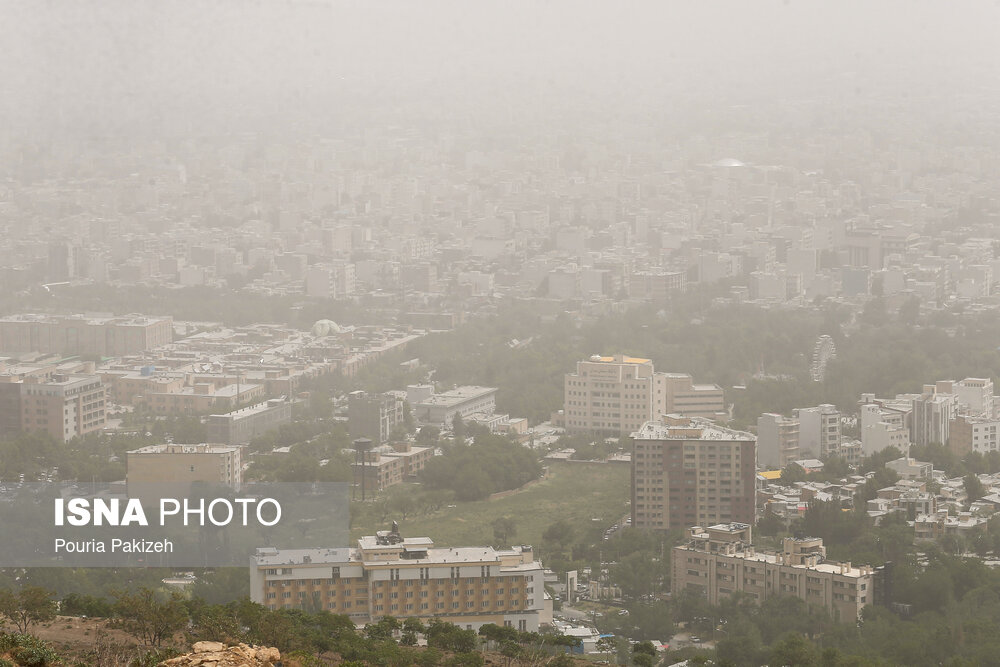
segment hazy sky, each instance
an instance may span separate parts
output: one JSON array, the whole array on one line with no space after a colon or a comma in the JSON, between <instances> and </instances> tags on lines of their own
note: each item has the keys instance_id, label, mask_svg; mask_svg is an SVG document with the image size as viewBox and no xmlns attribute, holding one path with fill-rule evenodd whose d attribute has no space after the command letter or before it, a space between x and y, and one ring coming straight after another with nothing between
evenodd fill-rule
<instances>
[{"instance_id":1,"label":"hazy sky","mask_svg":"<svg viewBox=\"0 0 1000 667\"><path fill-rule=\"evenodd\" d=\"M213 0L106 0L78 1L0 0L0 76L5 90L0 105L10 133L25 128L85 133L169 126L172 132L215 126L232 127L242 119L312 119L368 106L428 102L476 108L495 99L514 105L605 105L627 109L639 102L661 104L695 98L701 103L736 104L825 95L848 104L844 96L912 95L922 100L995 91L998 83L1000 2L843 1L613 2L550 1L520 2Z\"/></svg>"}]
</instances>

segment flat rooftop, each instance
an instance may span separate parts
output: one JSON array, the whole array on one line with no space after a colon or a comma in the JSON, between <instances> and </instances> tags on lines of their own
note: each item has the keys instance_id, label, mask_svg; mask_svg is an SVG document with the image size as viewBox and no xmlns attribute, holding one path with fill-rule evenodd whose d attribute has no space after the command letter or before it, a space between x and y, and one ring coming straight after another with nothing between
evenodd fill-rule
<instances>
[{"instance_id":1,"label":"flat rooftop","mask_svg":"<svg viewBox=\"0 0 1000 667\"><path fill-rule=\"evenodd\" d=\"M814 566L802 564L781 564L784 567L792 568L831 574L852 578L857 578L870 575L860 568L852 566L848 568L842 567L842 563L830 561L831 562L821 562ZM724 556L728 558L737 558L745 561L772 564L779 564L777 553L750 552L745 550ZM706 553L688 545L681 545L676 548L698 553Z\"/></svg>"},{"instance_id":2,"label":"flat rooftop","mask_svg":"<svg viewBox=\"0 0 1000 667\"><path fill-rule=\"evenodd\" d=\"M439 394L435 394L421 401L418 405L425 406L449 406L456 405L465 401L483 397L489 395L498 391L498 388L474 386L464 386Z\"/></svg>"},{"instance_id":3,"label":"flat rooftop","mask_svg":"<svg viewBox=\"0 0 1000 667\"><path fill-rule=\"evenodd\" d=\"M240 449L240 446L209 443L203 444L166 444L152 445L129 451L126 453L130 454L213 454L228 453Z\"/></svg>"},{"instance_id":4,"label":"flat rooftop","mask_svg":"<svg viewBox=\"0 0 1000 667\"><path fill-rule=\"evenodd\" d=\"M402 542L398 542L395 544L379 544L376 536L371 535L361 537L358 541L359 547L363 549L381 549L387 547L397 547L401 548L414 547L428 548L433 547L433 541L428 537L414 537L404 538Z\"/></svg>"},{"instance_id":5,"label":"flat rooftop","mask_svg":"<svg viewBox=\"0 0 1000 667\"><path fill-rule=\"evenodd\" d=\"M256 566L313 565L352 563L362 563L361 552L368 549L377 550L394 547L402 551L426 551L426 558L369 561L368 564L384 565L398 562L412 565L417 562L436 564L498 563L502 557L521 553L521 549L517 547L507 550L498 550L491 547L473 547L433 548L431 539L426 537L405 538L403 542L392 545L376 544L376 536L364 536L358 540L359 549L346 547L298 549L257 548L256 554L251 559ZM534 561L505 567L505 571L510 570L535 570L539 566Z\"/></svg>"},{"instance_id":6,"label":"flat rooftop","mask_svg":"<svg viewBox=\"0 0 1000 667\"><path fill-rule=\"evenodd\" d=\"M619 360L612 356L602 356L597 359L588 359L588 361L603 363L614 363L637 364L646 364L651 363L651 359L625 356Z\"/></svg>"},{"instance_id":7,"label":"flat rooftop","mask_svg":"<svg viewBox=\"0 0 1000 667\"><path fill-rule=\"evenodd\" d=\"M80 322L91 325L97 325L114 324L122 326L147 326L154 323L163 322L173 322L170 317L153 317L138 315L95 317L79 315L65 316L26 313L0 317L0 322L24 322L45 323Z\"/></svg>"},{"instance_id":8,"label":"flat rooftop","mask_svg":"<svg viewBox=\"0 0 1000 667\"><path fill-rule=\"evenodd\" d=\"M226 413L209 415L212 417L223 417L235 419L237 420L246 417L265 412L278 407L285 402L280 400L278 403L272 403L274 399L266 401Z\"/></svg>"},{"instance_id":9,"label":"flat rooftop","mask_svg":"<svg viewBox=\"0 0 1000 667\"><path fill-rule=\"evenodd\" d=\"M284 549L258 548L256 552L251 558L252 562L258 566L269 566L315 564L324 564L345 563L353 561L359 562L352 548L346 547L336 548Z\"/></svg>"},{"instance_id":10,"label":"flat rooftop","mask_svg":"<svg viewBox=\"0 0 1000 667\"><path fill-rule=\"evenodd\" d=\"M648 421L639 430L632 434L633 439L648 440L708 440L731 441L755 441L755 436L747 432L731 429L717 425L707 420L693 418L689 424L674 425L658 421Z\"/></svg>"}]
</instances>

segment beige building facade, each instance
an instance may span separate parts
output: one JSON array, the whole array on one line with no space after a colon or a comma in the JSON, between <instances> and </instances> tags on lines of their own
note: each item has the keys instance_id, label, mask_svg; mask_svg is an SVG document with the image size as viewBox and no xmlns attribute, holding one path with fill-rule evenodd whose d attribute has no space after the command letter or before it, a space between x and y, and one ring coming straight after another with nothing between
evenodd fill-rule
<instances>
[{"instance_id":1,"label":"beige building facade","mask_svg":"<svg viewBox=\"0 0 1000 667\"><path fill-rule=\"evenodd\" d=\"M658 421L648 422L632 435L633 442L631 491L632 525L637 528L662 530L693 525L737 521L750 523L754 520L756 480L756 440L752 434L722 427L703 419L667 415Z\"/></svg>"},{"instance_id":2,"label":"beige building facade","mask_svg":"<svg viewBox=\"0 0 1000 667\"><path fill-rule=\"evenodd\" d=\"M776 553L758 551L752 546L750 525L741 523L727 523L704 528L697 526L690 528L687 543L673 548L671 568L672 591L675 596L686 589L703 595L710 604L717 604L723 599L735 593L746 594L758 603L775 596L792 596L800 598L810 605L825 609L837 622L856 622L863 608L873 602L876 575L873 568L826 560L826 551L821 538L784 538L782 552Z\"/></svg>"},{"instance_id":3,"label":"beige building facade","mask_svg":"<svg viewBox=\"0 0 1000 667\"><path fill-rule=\"evenodd\" d=\"M567 374L564 379L564 399L563 422L569 431L600 433L615 436L626 435L639 429L645 422L656 419L665 414L679 414L684 416L717 419L727 417L723 392L717 385L695 384L689 374L656 372L650 359L622 355L608 356L594 355L587 360L577 362L576 372Z\"/></svg>"},{"instance_id":4,"label":"beige building facade","mask_svg":"<svg viewBox=\"0 0 1000 667\"><path fill-rule=\"evenodd\" d=\"M75 316L71 317L27 314L0 318L0 351L4 354L21 354L30 352L53 353L72 355L83 354L105 356L119 356L144 352L172 342L173 336L172 318L154 318L135 315L120 317L93 317Z\"/></svg>"},{"instance_id":5,"label":"beige building facade","mask_svg":"<svg viewBox=\"0 0 1000 667\"><path fill-rule=\"evenodd\" d=\"M92 375L55 375L45 382L38 382L32 377L28 381L5 386L6 390L19 393L21 419L19 428L24 431L42 431L65 443L73 438L102 430L106 424L106 402L105 389L99 377Z\"/></svg>"},{"instance_id":6,"label":"beige building facade","mask_svg":"<svg viewBox=\"0 0 1000 667\"><path fill-rule=\"evenodd\" d=\"M239 490L243 482L244 447L216 444L163 444L145 447L127 452L127 484L129 495L133 497L140 495L142 484L174 484L187 487L196 482L225 485Z\"/></svg>"},{"instance_id":7,"label":"beige building facade","mask_svg":"<svg viewBox=\"0 0 1000 667\"><path fill-rule=\"evenodd\" d=\"M250 564L251 599L271 609L292 609L323 610L350 616L355 623L367 623L387 615L398 617L438 618L467 629L475 629L490 623L526 631L537 631L542 624L551 621L551 602L545 598L542 563L535 560L530 546L499 550L489 547L436 548L428 537L402 538L397 531L380 531L374 536L361 537L354 548L304 549L258 548Z\"/></svg>"}]
</instances>

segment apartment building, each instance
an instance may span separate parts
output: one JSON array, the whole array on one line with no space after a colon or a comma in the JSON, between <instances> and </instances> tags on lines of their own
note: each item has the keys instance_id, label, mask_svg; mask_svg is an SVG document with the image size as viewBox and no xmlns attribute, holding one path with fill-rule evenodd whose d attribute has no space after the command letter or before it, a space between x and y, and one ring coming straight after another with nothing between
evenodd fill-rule
<instances>
[{"instance_id":1,"label":"apartment building","mask_svg":"<svg viewBox=\"0 0 1000 667\"><path fill-rule=\"evenodd\" d=\"M564 404L563 419L568 430L618 435L625 435L639 429L646 422L668 413L713 419L726 416L723 391L718 385L695 384L691 376L683 373L662 373L654 371L652 360L621 355L609 356L594 355L587 360L578 362L576 372L567 374L564 380Z\"/></svg>"},{"instance_id":2,"label":"apartment building","mask_svg":"<svg viewBox=\"0 0 1000 667\"><path fill-rule=\"evenodd\" d=\"M950 422L948 446L956 453L962 455L972 452L986 453L1000 450L1000 419L976 417L964 415L958 415Z\"/></svg>"},{"instance_id":3,"label":"apartment building","mask_svg":"<svg viewBox=\"0 0 1000 667\"><path fill-rule=\"evenodd\" d=\"M437 548L428 537L403 538L396 529L360 538L355 548L303 549L258 548L251 558L250 571L251 599L271 609L294 608L329 611L347 615L357 624L372 622L383 616L437 618L473 630L490 623L526 631L538 631L541 625L551 621L551 601L545 598L542 563L535 560L531 546L521 546L503 550L486 547Z\"/></svg>"},{"instance_id":4,"label":"apartment building","mask_svg":"<svg viewBox=\"0 0 1000 667\"><path fill-rule=\"evenodd\" d=\"M456 414L464 419L476 413L493 414L496 408L496 396L497 388L473 386L463 386L443 393L430 395L414 405L413 410L414 418L423 423L450 426Z\"/></svg>"},{"instance_id":5,"label":"apartment building","mask_svg":"<svg viewBox=\"0 0 1000 667\"><path fill-rule=\"evenodd\" d=\"M186 385L187 373L178 371L155 371L154 367L147 366L139 370L102 369L98 372L108 389L109 400L122 405L134 405L141 402L145 396L153 394L164 394L180 392Z\"/></svg>"},{"instance_id":6,"label":"apartment building","mask_svg":"<svg viewBox=\"0 0 1000 667\"><path fill-rule=\"evenodd\" d=\"M860 405L860 417L862 456L869 456L888 447L895 447L901 451L908 451L910 440L910 433L908 425L913 404L905 406L898 401L884 402L875 399L873 395L865 394Z\"/></svg>"},{"instance_id":7,"label":"apartment building","mask_svg":"<svg viewBox=\"0 0 1000 667\"><path fill-rule=\"evenodd\" d=\"M824 404L815 407L796 409L796 416L799 422L799 447L802 452L810 452L822 459L839 451L841 436L841 416L839 411L834 405Z\"/></svg>"},{"instance_id":8,"label":"apartment building","mask_svg":"<svg viewBox=\"0 0 1000 667\"><path fill-rule=\"evenodd\" d=\"M380 491L388 487L398 484L415 475L426 466L427 462L433 457L433 447L414 447L408 440L390 445L378 446L359 454L358 462L352 464L354 475L354 484L375 491Z\"/></svg>"},{"instance_id":9,"label":"apartment building","mask_svg":"<svg viewBox=\"0 0 1000 667\"><path fill-rule=\"evenodd\" d=\"M716 384L695 383L691 375L684 373L665 373L663 380L665 403L663 414L677 414L690 417L698 417L708 419L725 419L729 416L726 411L723 389Z\"/></svg>"},{"instance_id":10,"label":"apartment building","mask_svg":"<svg viewBox=\"0 0 1000 667\"><path fill-rule=\"evenodd\" d=\"M953 384L953 391L958 404L958 410L965 414L985 418L991 418L995 417L994 396L994 386L992 380L987 378L966 378Z\"/></svg>"},{"instance_id":11,"label":"apartment building","mask_svg":"<svg viewBox=\"0 0 1000 667\"><path fill-rule=\"evenodd\" d=\"M567 430L621 435L639 430L644 423L658 416L660 408L665 408L665 391L662 374L655 374L651 360L620 355L605 357L595 355L584 361L578 362L576 372L565 375L564 383L564 419Z\"/></svg>"},{"instance_id":12,"label":"apartment building","mask_svg":"<svg viewBox=\"0 0 1000 667\"><path fill-rule=\"evenodd\" d=\"M707 527L695 526L690 528L687 543L673 548L671 568L672 591L676 595L686 589L702 594L710 604L717 604L723 599L737 592L745 594L759 603L774 596L794 596L827 610L836 622L856 622L863 608L872 603L877 576L871 567L829 561L821 538L784 538L781 553L759 552L752 545L750 524L730 522Z\"/></svg>"},{"instance_id":13,"label":"apartment building","mask_svg":"<svg viewBox=\"0 0 1000 667\"><path fill-rule=\"evenodd\" d=\"M687 525L740 521L750 523L754 522L755 490L756 438L751 434L721 427L707 420L666 414L660 421L648 422L638 431L632 434L633 442L631 488L632 525L639 528L664 530Z\"/></svg>"},{"instance_id":14,"label":"apartment building","mask_svg":"<svg viewBox=\"0 0 1000 667\"><path fill-rule=\"evenodd\" d=\"M30 376L19 382L0 382L0 427L7 431L41 431L49 434L58 441L63 442L103 429L106 424L106 403L105 388L98 376L87 374L57 374L45 378Z\"/></svg>"},{"instance_id":15,"label":"apartment building","mask_svg":"<svg viewBox=\"0 0 1000 667\"><path fill-rule=\"evenodd\" d=\"M772 413L764 413L757 419L757 464L763 469L782 469L791 462L799 458L800 426L799 420Z\"/></svg>"},{"instance_id":16,"label":"apartment building","mask_svg":"<svg viewBox=\"0 0 1000 667\"><path fill-rule=\"evenodd\" d=\"M292 412L292 402L282 399L273 399L222 414L216 414L208 416L207 425L208 437L210 441L231 445L248 443L254 438L270 430L291 422Z\"/></svg>"},{"instance_id":17,"label":"apartment building","mask_svg":"<svg viewBox=\"0 0 1000 667\"><path fill-rule=\"evenodd\" d=\"M956 413L957 401L955 396L952 392L954 383L947 381L924 385L921 395L913 397L913 403L911 436L914 444L925 445L933 443L946 444L949 439L950 423Z\"/></svg>"},{"instance_id":18,"label":"apartment building","mask_svg":"<svg viewBox=\"0 0 1000 667\"><path fill-rule=\"evenodd\" d=\"M191 483L200 482L220 484L239 489L243 482L244 447L216 444L163 444L149 446L127 452L127 466L126 483L130 497L142 497L142 485L147 484L163 485L167 484L190 488Z\"/></svg>"},{"instance_id":19,"label":"apartment building","mask_svg":"<svg viewBox=\"0 0 1000 667\"><path fill-rule=\"evenodd\" d=\"M30 314L20 314L0 318L0 352L13 355L35 352L80 355L120 356L144 352L171 342L173 337L172 317L157 318L134 315L122 317L55 316Z\"/></svg>"},{"instance_id":20,"label":"apartment building","mask_svg":"<svg viewBox=\"0 0 1000 667\"><path fill-rule=\"evenodd\" d=\"M353 391L348 396L348 421L349 431L352 438L368 438L378 445L388 440L393 429L397 424L402 423L404 415L403 400L392 393L372 394L362 391Z\"/></svg>"},{"instance_id":21,"label":"apartment building","mask_svg":"<svg viewBox=\"0 0 1000 667\"><path fill-rule=\"evenodd\" d=\"M915 540L935 540L947 535L957 535L969 540L977 533L987 531L988 517L976 516L969 512L961 512L956 516L950 515L948 509L944 509L929 513L917 515L913 523Z\"/></svg>"},{"instance_id":22,"label":"apartment building","mask_svg":"<svg viewBox=\"0 0 1000 667\"><path fill-rule=\"evenodd\" d=\"M264 386L260 384L240 383L217 387L213 382L199 382L191 386L185 386L176 391L170 391L150 393L143 396L141 403L157 414L203 414L215 411L231 411L241 405L255 401L259 401L264 398Z\"/></svg>"}]
</instances>

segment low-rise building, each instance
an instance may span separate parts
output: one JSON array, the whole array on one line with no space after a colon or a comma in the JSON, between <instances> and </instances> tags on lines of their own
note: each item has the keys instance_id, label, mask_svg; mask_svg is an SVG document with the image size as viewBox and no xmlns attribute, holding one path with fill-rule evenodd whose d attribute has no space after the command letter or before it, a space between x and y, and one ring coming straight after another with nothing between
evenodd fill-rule
<instances>
[{"instance_id":1,"label":"low-rise building","mask_svg":"<svg viewBox=\"0 0 1000 667\"><path fill-rule=\"evenodd\" d=\"M250 406L221 414L209 415L207 423L208 437L210 441L232 445L249 443L252 439L270 430L291 422L292 410L292 402L281 399L273 399Z\"/></svg>"},{"instance_id":2,"label":"low-rise building","mask_svg":"<svg viewBox=\"0 0 1000 667\"><path fill-rule=\"evenodd\" d=\"M218 444L162 444L149 446L127 452L127 491L131 497L143 497L143 485L155 485L152 489L153 495L165 486L187 488L194 483L220 484L239 489L243 482L244 447Z\"/></svg>"},{"instance_id":3,"label":"low-rise building","mask_svg":"<svg viewBox=\"0 0 1000 667\"><path fill-rule=\"evenodd\" d=\"M190 386L186 386L175 392L150 393L144 396L142 403L155 413L172 415L187 414L204 414L216 411L229 411L249 402L258 401L264 397L264 385L237 383L218 386L210 382L200 382Z\"/></svg>"},{"instance_id":4,"label":"low-rise building","mask_svg":"<svg viewBox=\"0 0 1000 667\"><path fill-rule=\"evenodd\" d=\"M489 546L437 548L428 537L404 538L394 529L362 537L354 548L302 549L259 548L251 558L250 571L251 600L272 609L328 610L333 613L348 615L356 624L368 623L388 615L400 618L440 619L473 630L490 623L523 631L538 631L541 625L551 621L551 602L545 599L542 564L535 560L532 547L520 546L500 551Z\"/></svg>"},{"instance_id":5,"label":"low-rise building","mask_svg":"<svg viewBox=\"0 0 1000 667\"><path fill-rule=\"evenodd\" d=\"M413 406L413 413L415 418L422 423L450 426L455 416L459 415L464 419L476 413L491 414L495 413L497 388L474 386L463 386L446 392L431 395Z\"/></svg>"},{"instance_id":6,"label":"low-rise building","mask_svg":"<svg viewBox=\"0 0 1000 667\"><path fill-rule=\"evenodd\" d=\"M886 463L886 468L892 470L898 474L901 479L906 480L931 480L933 473L933 465L928 462L923 462L907 457L902 457Z\"/></svg>"},{"instance_id":7,"label":"low-rise building","mask_svg":"<svg viewBox=\"0 0 1000 667\"><path fill-rule=\"evenodd\" d=\"M975 532L986 530L988 518L980 516L975 516L969 512L961 512L956 515L950 515L948 509L943 509L930 514L918 515L914 521L914 538L920 540L933 540L946 535L956 535L966 538L971 537Z\"/></svg>"},{"instance_id":8,"label":"low-rise building","mask_svg":"<svg viewBox=\"0 0 1000 667\"><path fill-rule=\"evenodd\" d=\"M675 596L686 590L697 592L713 605L736 592L744 593L759 604L768 598L778 596L794 596L828 611L836 622L856 622L863 608L872 603L876 580L873 568L826 560L826 551L821 538L784 538L782 552L775 553L758 551L752 546L750 525L741 523L727 523L704 528L697 526L690 528L687 543L672 550L672 590Z\"/></svg>"},{"instance_id":9,"label":"low-rise building","mask_svg":"<svg viewBox=\"0 0 1000 667\"><path fill-rule=\"evenodd\" d=\"M378 446L364 452L359 452L359 460L352 465L354 472L354 482L356 486L362 485L362 477L365 489L380 491L388 487L398 484L415 475L426 466L427 462L433 457L433 449L428 447L415 447L407 440L389 445Z\"/></svg>"}]
</instances>

